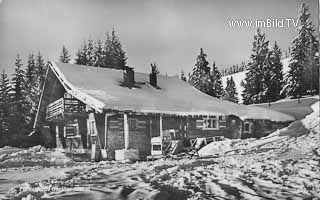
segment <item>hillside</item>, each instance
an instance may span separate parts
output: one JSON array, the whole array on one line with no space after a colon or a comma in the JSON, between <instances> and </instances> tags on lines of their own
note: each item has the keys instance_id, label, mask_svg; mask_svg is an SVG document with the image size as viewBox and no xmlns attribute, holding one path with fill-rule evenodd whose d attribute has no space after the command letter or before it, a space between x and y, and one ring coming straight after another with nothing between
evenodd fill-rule
<instances>
[{"instance_id":1,"label":"hillside","mask_svg":"<svg viewBox=\"0 0 320 200\"><path fill-rule=\"evenodd\" d=\"M319 96L313 96L311 97L307 97L299 99L301 100L295 99L284 99L274 102L270 103L270 105L267 103L258 104L254 104L254 106L266 108L280 112L293 116L296 119L301 119L312 112L311 105L318 101L319 101Z\"/></svg>"}]
</instances>

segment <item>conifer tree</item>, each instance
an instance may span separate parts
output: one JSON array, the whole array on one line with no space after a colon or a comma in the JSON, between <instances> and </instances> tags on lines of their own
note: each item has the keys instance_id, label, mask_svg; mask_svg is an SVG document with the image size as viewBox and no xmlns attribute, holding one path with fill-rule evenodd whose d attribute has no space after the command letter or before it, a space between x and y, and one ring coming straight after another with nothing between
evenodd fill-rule
<instances>
[{"instance_id":1,"label":"conifer tree","mask_svg":"<svg viewBox=\"0 0 320 200\"><path fill-rule=\"evenodd\" d=\"M202 48L200 50L200 54L197 56L196 61L195 68L194 66L193 71L190 77L189 82L190 84L199 90L207 94L210 94L211 90L212 92L210 81L210 70L209 63L206 59L207 55L204 52Z\"/></svg>"},{"instance_id":2,"label":"conifer tree","mask_svg":"<svg viewBox=\"0 0 320 200\"><path fill-rule=\"evenodd\" d=\"M305 3L302 3L299 15L299 25L297 29L298 35L293 41L291 46L291 58L289 66L289 71L286 78L286 84L284 90L287 96L291 96L294 98L296 98L306 94L312 94L319 93L319 59L318 54L319 48L319 44L318 40L315 36L315 30L310 18L310 14L308 9Z\"/></svg>"},{"instance_id":3,"label":"conifer tree","mask_svg":"<svg viewBox=\"0 0 320 200\"><path fill-rule=\"evenodd\" d=\"M282 53L280 48L279 47L275 41L272 51L269 52L267 57L266 58L266 65L264 72L265 72L264 77L264 98L263 96L264 102L272 102L281 99L281 93L283 81L283 74L282 69L283 67L281 61L281 57Z\"/></svg>"},{"instance_id":4,"label":"conifer tree","mask_svg":"<svg viewBox=\"0 0 320 200\"><path fill-rule=\"evenodd\" d=\"M37 57L36 55L36 85L35 87L38 88L39 92L38 90L38 95L40 95L40 91L43 85L45 78L47 68L43 58L39 50Z\"/></svg>"},{"instance_id":5,"label":"conifer tree","mask_svg":"<svg viewBox=\"0 0 320 200\"><path fill-rule=\"evenodd\" d=\"M25 92L26 103L25 108L28 112L26 114L28 124L30 127L32 123L35 116L40 94L39 81L38 73L37 72L38 62L36 62L33 54L30 54L28 58L26 73L25 79L26 93Z\"/></svg>"},{"instance_id":6,"label":"conifer tree","mask_svg":"<svg viewBox=\"0 0 320 200\"><path fill-rule=\"evenodd\" d=\"M93 41L94 40L89 39L88 42L88 44L85 52L87 61L86 65L90 66L94 66L95 64L95 47Z\"/></svg>"},{"instance_id":7,"label":"conifer tree","mask_svg":"<svg viewBox=\"0 0 320 200\"><path fill-rule=\"evenodd\" d=\"M79 49L76 55L75 63L79 65L87 65L88 63L87 53L88 49L87 51L88 47L87 49L87 43L84 41L81 47L81 49Z\"/></svg>"},{"instance_id":8,"label":"conifer tree","mask_svg":"<svg viewBox=\"0 0 320 200\"><path fill-rule=\"evenodd\" d=\"M9 133L10 121L11 102L10 95L10 89L11 91L10 83L8 77L8 76L5 71L6 70L3 70L0 76L0 137L2 141L6 140L7 136L8 131Z\"/></svg>"},{"instance_id":9,"label":"conifer tree","mask_svg":"<svg viewBox=\"0 0 320 200\"><path fill-rule=\"evenodd\" d=\"M35 81L36 75L36 69L35 58L33 54L29 54L28 59L26 71L26 80L27 86Z\"/></svg>"},{"instance_id":10,"label":"conifer tree","mask_svg":"<svg viewBox=\"0 0 320 200\"><path fill-rule=\"evenodd\" d=\"M243 99L243 103L245 104L260 103L264 101L264 82L265 84L264 75L264 71L266 67L266 58L269 52L268 47L269 41L266 41L265 36L266 35L261 33L260 29L257 29L257 33L254 35L254 39L251 57L250 58L251 60L249 64L248 69L246 73L246 77L243 84L244 88L243 95L242 93Z\"/></svg>"},{"instance_id":11,"label":"conifer tree","mask_svg":"<svg viewBox=\"0 0 320 200\"><path fill-rule=\"evenodd\" d=\"M25 130L27 122L27 112L28 104L26 98L25 72L22 68L22 61L19 55L19 53L16 58L15 65L15 71L13 75L12 81L13 87L12 101L13 105L12 119L10 125L13 132L18 134L23 132L23 130Z\"/></svg>"},{"instance_id":12,"label":"conifer tree","mask_svg":"<svg viewBox=\"0 0 320 200\"><path fill-rule=\"evenodd\" d=\"M60 60L59 58L60 62L66 63L69 63L71 59L71 57L66 47L63 45L61 54L60 55Z\"/></svg>"},{"instance_id":13,"label":"conifer tree","mask_svg":"<svg viewBox=\"0 0 320 200\"><path fill-rule=\"evenodd\" d=\"M183 70L181 70L180 79L185 82L187 81L187 79L185 75Z\"/></svg>"},{"instance_id":14,"label":"conifer tree","mask_svg":"<svg viewBox=\"0 0 320 200\"><path fill-rule=\"evenodd\" d=\"M111 37L108 32L107 34L107 38L105 42L104 49L104 62L103 67L110 68L120 69L124 69L126 67L126 63L127 59L125 52L122 48L122 47L121 43L119 39L116 35L115 31L114 29L111 33Z\"/></svg>"},{"instance_id":15,"label":"conifer tree","mask_svg":"<svg viewBox=\"0 0 320 200\"><path fill-rule=\"evenodd\" d=\"M104 60L103 55L104 57L103 46L101 40L98 40L95 47L94 55L95 59L94 66L98 67L102 67L103 65L103 58Z\"/></svg>"},{"instance_id":16,"label":"conifer tree","mask_svg":"<svg viewBox=\"0 0 320 200\"><path fill-rule=\"evenodd\" d=\"M217 67L216 66L215 62L213 62L212 72L211 70L210 75L210 82L211 92L210 90L209 95L214 97L219 98L221 97L223 92L223 88L221 79L221 75Z\"/></svg>"},{"instance_id":17,"label":"conifer tree","mask_svg":"<svg viewBox=\"0 0 320 200\"><path fill-rule=\"evenodd\" d=\"M225 89L223 93L222 99L230 101L236 103L238 103L238 94L236 88L235 83L231 75L231 79L227 78L227 83Z\"/></svg>"}]
</instances>

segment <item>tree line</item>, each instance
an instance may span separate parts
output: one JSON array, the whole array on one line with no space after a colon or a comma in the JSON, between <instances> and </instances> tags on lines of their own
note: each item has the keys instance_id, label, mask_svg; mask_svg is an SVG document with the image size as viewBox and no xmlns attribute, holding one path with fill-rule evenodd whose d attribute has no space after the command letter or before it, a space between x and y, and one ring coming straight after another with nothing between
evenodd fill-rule
<instances>
[{"instance_id":1,"label":"tree line","mask_svg":"<svg viewBox=\"0 0 320 200\"><path fill-rule=\"evenodd\" d=\"M217 69L214 61L212 68L208 67L209 63L206 59L207 56L202 49L196 59L196 63L192 71L189 75L188 82L193 86L203 92L211 96L236 102L238 102L236 88L232 78L227 80L226 88L223 89L221 83L221 75L230 75L234 73L246 70L246 77L241 83L244 88L242 95L244 104L251 104L271 102L284 98L298 98L304 95L313 95L319 93L319 42L316 36L315 29L311 21L309 12L307 6L303 2L298 16L299 20L299 25L297 29L298 34L292 42L291 46L284 56L288 56L288 51L290 55L289 71L285 76L283 73L283 67L281 62L282 52L276 41L271 47L265 35L259 28L253 38L252 50L249 63L242 62L240 66L234 65L229 69L225 69L220 73ZM183 72L181 74L181 80L187 80Z\"/></svg>"},{"instance_id":2,"label":"tree line","mask_svg":"<svg viewBox=\"0 0 320 200\"><path fill-rule=\"evenodd\" d=\"M46 70L48 66L40 52L36 56L32 53L28 55L26 64L24 64L19 54L17 54L14 65L14 72L10 78L7 72L3 70L0 76L0 146L6 145L19 146L23 146L41 143L41 139L37 138L34 141L27 135L33 131L33 126L41 93L41 89L44 83ZM82 43L76 54L74 61L75 64L97 67L120 69L124 69L128 66L126 62L127 58L119 39L114 30L112 30L111 34L107 33L104 41L99 40L95 41L90 39ZM68 63L72 62L71 56L67 48L63 45L60 55L59 62Z\"/></svg>"},{"instance_id":3,"label":"tree line","mask_svg":"<svg viewBox=\"0 0 320 200\"><path fill-rule=\"evenodd\" d=\"M19 54L17 54L14 65L14 72L9 79L9 77L5 70L2 71L0 77L0 146L5 144L16 145L23 145L23 140L27 138L26 136L32 128L36 113L42 86L45 78L45 74L47 65L39 51L37 55L31 53L28 57L25 67ZM37 143L40 141L34 141Z\"/></svg>"}]
</instances>

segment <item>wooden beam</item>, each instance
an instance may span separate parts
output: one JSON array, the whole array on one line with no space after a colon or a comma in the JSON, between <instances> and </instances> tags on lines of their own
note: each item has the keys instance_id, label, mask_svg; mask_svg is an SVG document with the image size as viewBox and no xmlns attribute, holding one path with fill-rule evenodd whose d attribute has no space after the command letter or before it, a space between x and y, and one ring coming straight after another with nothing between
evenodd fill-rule
<instances>
[{"instance_id":1,"label":"wooden beam","mask_svg":"<svg viewBox=\"0 0 320 200\"><path fill-rule=\"evenodd\" d=\"M105 125L104 136L104 149L107 149L107 139L108 125L108 115L109 114L105 113L105 122L104 127Z\"/></svg>"},{"instance_id":2,"label":"wooden beam","mask_svg":"<svg viewBox=\"0 0 320 200\"><path fill-rule=\"evenodd\" d=\"M159 119L160 121L160 132L161 146L161 151L163 151L163 127L162 120L162 116L161 114Z\"/></svg>"},{"instance_id":3,"label":"wooden beam","mask_svg":"<svg viewBox=\"0 0 320 200\"><path fill-rule=\"evenodd\" d=\"M124 134L125 150L128 150L129 148L129 130L128 123L127 114L123 114L124 118Z\"/></svg>"}]
</instances>

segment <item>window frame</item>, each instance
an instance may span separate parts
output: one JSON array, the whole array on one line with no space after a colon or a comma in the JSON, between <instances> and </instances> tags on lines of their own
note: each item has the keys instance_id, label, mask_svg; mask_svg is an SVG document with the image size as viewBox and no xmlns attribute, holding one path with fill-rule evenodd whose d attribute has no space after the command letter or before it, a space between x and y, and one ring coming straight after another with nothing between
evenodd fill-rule
<instances>
[{"instance_id":1,"label":"window frame","mask_svg":"<svg viewBox=\"0 0 320 200\"><path fill-rule=\"evenodd\" d=\"M204 118L204 126L203 130L219 130L219 116L209 116L211 117ZM211 125L215 124L217 126L213 127L206 127L206 123L207 125L206 121L211 121ZM213 123L214 122L216 123Z\"/></svg>"},{"instance_id":2,"label":"window frame","mask_svg":"<svg viewBox=\"0 0 320 200\"><path fill-rule=\"evenodd\" d=\"M196 128L204 130L218 130L220 129L219 124L219 118L220 120L219 116L207 116L209 117L205 117L201 119L197 119L196 122ZM207 127L209 123L210 124L212 125L215 124L215 127ZM207 121L211 121L210 123Z\"/></svg>"},{"instance_id":3,"label":"window frame","mask_svg":"<svg viewBox=\"0 0 320 200\"><path fill-rule=\"evenodd\" d=\"M253 123L251 122L244 122L243 128L243 132L248 134L252 134L252 127ZM248 125L249 129L250 130L246 130L246 125Z\"/></svg>"}]
</instances>

